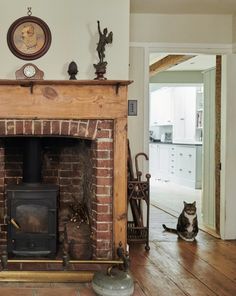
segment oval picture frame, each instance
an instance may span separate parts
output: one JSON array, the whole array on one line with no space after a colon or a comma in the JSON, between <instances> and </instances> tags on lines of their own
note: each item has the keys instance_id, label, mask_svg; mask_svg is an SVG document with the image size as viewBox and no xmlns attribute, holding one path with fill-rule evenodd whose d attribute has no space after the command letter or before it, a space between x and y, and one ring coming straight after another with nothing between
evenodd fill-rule
<instances>
[{"instance_id":1,"label":"oval picture frame","mask_svg":"<svg viewBox=\"0 0 236 296\"><path fill-rule=\"evenodd\" d=\"M51 34L50 30L48 26L44 21L39 18L31 16L26 16L20 18L13 22L8 31L7 36L7 40L8 46L12 53L17 57L24 60L34 60L39 58L47 52L50 47L51 43Z\"/></svg>"}]
</instances>

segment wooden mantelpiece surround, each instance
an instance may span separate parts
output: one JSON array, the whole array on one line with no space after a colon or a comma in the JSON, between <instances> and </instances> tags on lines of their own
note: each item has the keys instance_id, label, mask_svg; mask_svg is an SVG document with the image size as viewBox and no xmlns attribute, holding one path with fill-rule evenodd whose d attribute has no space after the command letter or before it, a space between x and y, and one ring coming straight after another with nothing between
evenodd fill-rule
<instances>
[{"instance_id":1,"label":"wooden mantelpiece surround","mask_svg":"<svg viewBox=\"0 0 236 296\"><path fill-rule=\"evenodd\" d=\"M119 119L127 117L127 86L131 81L95 80L76 81L42 80L38 81L28 80L0 80L0 118L25 119L102 119Z\"/></svg>"},{"instance_id":2,"label":"wooden mantelpiece surround","mask_svg":"<svg viewBox=\"0 0 236 296\"><path fill-rule=\"evenodd\" d=\"M113 196L113 260L117 259L116 251L121 241L124 248L126 247L127 215L126 186L127 166L127 89L131 81L121 80L80 80L76 81L46 80L0 80L0 120L87 120L113 120L114 125L113 146L114 151ZM6 271L0 272L0 280L16 280L25 276L25 281L34 281L32 276L27 279L27 273L20 275L15 271L12 274L12 278L8 278ZM53 274L51 278L61 281L67 280L70 276L76 280L80 280L80 276L70 275L65 270L65 276L59 271L59 275ZM81 277L83 281L90 279L92 275L85 272ZM47 270L45 277L41 274L41 281L47 281L49 272ZM39 276L37 271L35 277ZM11 277L10 271L8 276Z\"/></svg>"}]
</instances>

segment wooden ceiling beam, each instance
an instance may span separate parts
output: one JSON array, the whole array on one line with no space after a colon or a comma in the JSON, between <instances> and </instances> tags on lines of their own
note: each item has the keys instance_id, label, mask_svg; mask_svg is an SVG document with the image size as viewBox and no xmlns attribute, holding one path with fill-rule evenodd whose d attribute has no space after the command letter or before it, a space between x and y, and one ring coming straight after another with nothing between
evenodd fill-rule
<instances>
[{"instance_id":1,"label":"wooden ceiling beam","mask_svg":"<svg viewBox=\"0 0 236 296\"><path fill-rule=\"evenodd\" d=\"M149 72L150 76L153 76L158 73L166 70L170 68L188 60L196 56L192 55L169 55L165 57L149 66Z\"/></svg>"}]
</instances>

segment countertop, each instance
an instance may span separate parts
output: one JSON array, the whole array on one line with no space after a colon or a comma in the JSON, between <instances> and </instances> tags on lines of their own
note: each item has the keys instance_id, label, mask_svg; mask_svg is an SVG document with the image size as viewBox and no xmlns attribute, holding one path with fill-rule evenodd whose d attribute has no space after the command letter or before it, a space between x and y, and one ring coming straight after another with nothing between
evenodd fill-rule
<instances>
[{"instance_id":1,"label":"countertop","mask_svg":"<svg viewBox=\"0 0 236 296\"><path fill-rule=\"evenodd\" d=\"M168 145L177 145L192 146L202 146L202 142L196 142L198 141L191 143L177 143L169 142L153 141L148 142L151 144L155 144Z\"/></svg>"}]
</instances>

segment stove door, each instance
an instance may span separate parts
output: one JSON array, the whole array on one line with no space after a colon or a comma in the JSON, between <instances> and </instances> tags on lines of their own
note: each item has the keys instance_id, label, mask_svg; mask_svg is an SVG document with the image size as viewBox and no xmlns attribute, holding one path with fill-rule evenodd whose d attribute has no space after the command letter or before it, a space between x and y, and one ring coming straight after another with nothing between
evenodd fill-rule
<instances>
[{"instance_id":1,"label":"stove door","mask_svg":"<svg viewBox=\"0 0 236 296\"><path fill-rule=\"evenodd\" d=\"M56 254L57 238L57 226L56 203L57 194L54 191L53 197L48 198L42 197L41 192L24 192L8 192L8 215L9 219L8 232L8 253L10 254L22 256L52 256Z\"/></svg>"}]
</instances>

